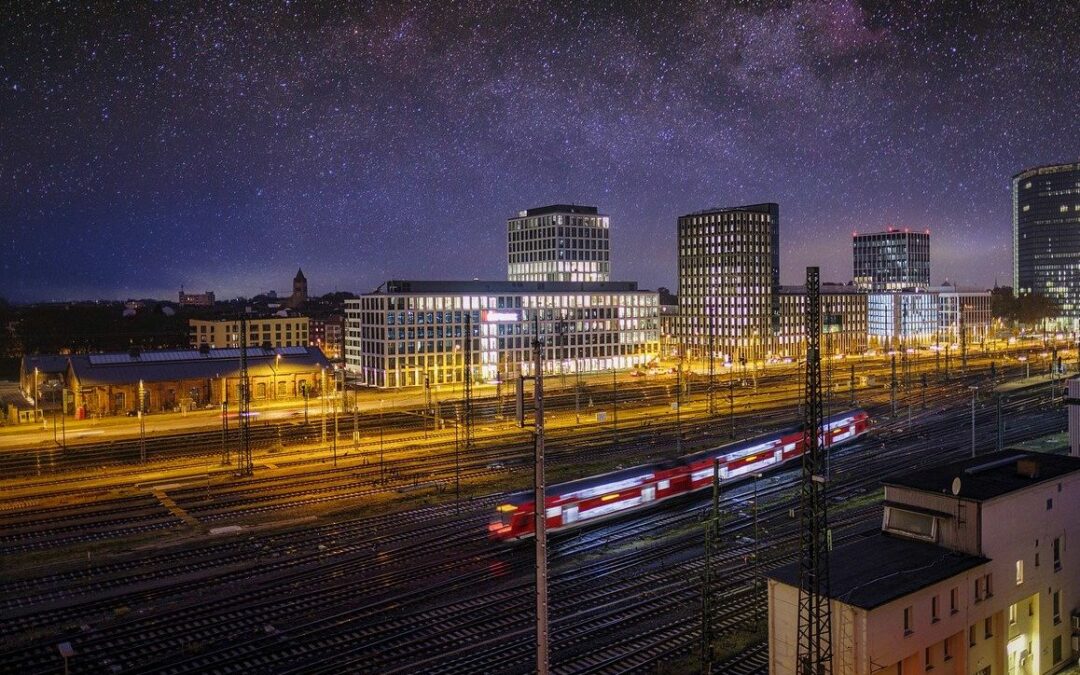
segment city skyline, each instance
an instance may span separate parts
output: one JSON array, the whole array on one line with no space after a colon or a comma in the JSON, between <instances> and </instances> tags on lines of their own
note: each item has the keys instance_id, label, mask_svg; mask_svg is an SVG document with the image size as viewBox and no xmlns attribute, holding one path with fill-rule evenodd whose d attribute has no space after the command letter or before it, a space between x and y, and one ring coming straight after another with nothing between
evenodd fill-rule
<instances>
[{"instance_id":1,"label":"city skyline","mask_svg":"<svg viewBox=\"0 0 1080 675\"><path fill-rule=\"evenodd\" d=\"M1077 159L1080 149L1074 123L1080 62L1068 41L1080 22L1075 7L1010 3L906 8L835 1L748 7L690 3L668 11L633 5L611 9L563 2L518 9L475 4L463 9L410 2L318 11L291 6L129 11L107 4L68 10L19 5L4 28L11 51L0 72L0 124L12 140L0 157L6 196L0 206L8 255L0 264L0 294L14 301L173 295L181 285L230 297L281 286L281 275L299 265L311 270L314 292L370 290L387 278L501 278L504 222L522 208L551 203L593 203L612 218L611 278L635 279L647 288L676 287L676 218L717 204L780 203L785 212L781 282L797 284L806 265L820 265L824 279L848 281L850 232L909 227L934 233L934 279L981 287L1009 281L1011 252L1010 177L1024 168Z\"/></svg>"}]
</instances>

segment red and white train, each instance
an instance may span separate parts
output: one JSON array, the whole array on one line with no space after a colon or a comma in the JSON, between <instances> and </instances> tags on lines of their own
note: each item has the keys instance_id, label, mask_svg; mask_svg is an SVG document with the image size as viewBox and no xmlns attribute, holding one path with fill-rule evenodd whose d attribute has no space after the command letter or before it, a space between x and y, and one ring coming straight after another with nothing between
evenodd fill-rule
<instances>
[{"instance_id":1,"label":"red and white train","mask_svg":"<svg viewBox=\"0 0 1080 675\"><path fill-rule=\"evenodd\" d=\"M715 459L720 458L720 479L725 482L773 468L800 457L804 453L801 427L793 427L773 434L746 440L684 456L672 461L639 466L547 487L547 530L560 531L650 506L655 503L712 486ZM534 494L530 491L512 495L497 506L497 519L489 524L489 537L499 540L516 540L534 535ZM860 408L829 417L823 426L822 442L834 446L854 439L867 431L870 424L869 415Z\"/></svg>"}]
</instances>

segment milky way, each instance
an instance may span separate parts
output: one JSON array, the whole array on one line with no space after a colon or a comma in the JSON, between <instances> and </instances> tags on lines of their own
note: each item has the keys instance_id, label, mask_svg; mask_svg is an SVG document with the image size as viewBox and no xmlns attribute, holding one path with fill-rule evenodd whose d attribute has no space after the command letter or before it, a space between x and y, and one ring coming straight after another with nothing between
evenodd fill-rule
<instances>
[{"instance_id":1,"label":"milky way","mask_svg":"<svg viewBox=\"0 0 1080 675\"><path fill-rule=\"evenodd\" d=\"M1080 3L709 3L497 2L253 3L89 3L89 7L12 3L0 29L0 294L11 299L172 295L180 284L225 296L287 289L296 266L303 266L314 292L370 290L388 278L502 278L505 274L505 219L523 208L556 202L593 203L612 218L613 278L675 286L675 219L680 214L712 206L777 201L781 206L783 281L796 282L807 264L820 265L827 280L847 281L851 275L851 232L895 225L932 230L932 279L984 286L1010 279L1010 175L1027 166L1080 159Z\"/></svg>"}]
</instances>

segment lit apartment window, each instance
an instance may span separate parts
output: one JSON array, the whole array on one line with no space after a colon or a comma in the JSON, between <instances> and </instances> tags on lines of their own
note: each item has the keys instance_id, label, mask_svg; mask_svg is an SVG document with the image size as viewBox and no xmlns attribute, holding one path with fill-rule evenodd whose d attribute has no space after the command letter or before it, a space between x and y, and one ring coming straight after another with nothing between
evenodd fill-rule
<instances>
[{"instance_id":1,"label":"lit apartment window","mask_svg":"<svg viewBox=\"0 0 1080 675\"><path fill-rule=\"evenodd\" d=\"M1023 560L1017 560L1015 565L1016 569L1016 585L1022 585L1024 578L1024 564Z\"/></svg>"},{"instance_id":2,"label":"lit apartment window","mask_svg":"<svg viewBox=\"0 0 1080 675\"><path fill-rule=\"evenodd\" d=\"M1016 624L1017 620L1017 609L1015 604L1009 606L1009 624L1012 625Z\"/></svg>"},{"instance_id":3,"label":"lit apartment window","mask_svg":"<svg viewBox=\"0 0 1080 675\"><path fill-rule=\"evenodd\" d=\"M904 632L905 636L909 635L913 632L912 607L910 606L903 609L903 618Z\"/></svg>"}]
</instances>

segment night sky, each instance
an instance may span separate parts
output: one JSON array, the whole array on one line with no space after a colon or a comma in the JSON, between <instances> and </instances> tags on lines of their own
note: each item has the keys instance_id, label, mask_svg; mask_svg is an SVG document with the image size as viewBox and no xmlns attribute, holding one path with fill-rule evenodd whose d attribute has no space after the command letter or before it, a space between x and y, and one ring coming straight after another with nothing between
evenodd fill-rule
<instances>
[{"instance_id":1,"label":"night sky","mask_svg":"<svg viewBox=\"0 0 1080 675\"><path fill-rule=\"evenodd\" d=\"M851 279L851 231L897 226L932 230L932 278L986 287L1011 281L1010 176L1026 166L1080 160L1080 2L907 3L493 2L168 3L4 3L0 53L0 296L16 300L174 296L179 286L224 297L288 290L297 267L302 265L315 295L335 290L369 291L387 278L504 278L506 218L523 208L561 202L593 204L612 217L612 278L675 288L675 223L677 215L711 206L776 201L781 205L782 280L797 284L807 264L819 264L827 281Z\"/></svg>"}]
</instances>

